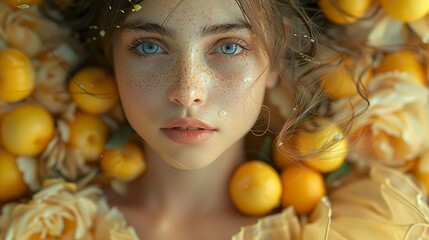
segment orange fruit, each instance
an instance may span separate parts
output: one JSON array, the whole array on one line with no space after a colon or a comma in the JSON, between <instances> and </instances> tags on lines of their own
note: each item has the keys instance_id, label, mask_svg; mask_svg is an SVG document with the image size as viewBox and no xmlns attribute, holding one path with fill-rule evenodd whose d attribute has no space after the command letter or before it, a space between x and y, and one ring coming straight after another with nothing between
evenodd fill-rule
<instances>
[{"instance_id":1,"label":"orange fruit","mask_svg":"<svg viewBox=\"0 0 429 240\"><path fill-rule=\"evenodd\" d=\"M100 158L106 142L108 133L108 128L106 124L100 117L82 112L77 112L74 121L71 122L69 126L70 128L70 139L69 143L72 148L79 150L83 158L87 161L96 161Z\"/></svg>"},{"instance_id":2,"label":"orange fruit","mask_svg":"<svg viewBox=\"0 0 429 240\"><path fill-rule=\"evenodd\" d=\"M141 146L135 142L130 141L118 148L114 149L108 149L103 152L100 162L100 166L102 170L106 175L120 180L129 182L135 179L145 171L146 165L144 155Z\"/></svg>"},{"instance_id":3,"label":"orange fruit","mask_svg":"<svg viewBox=\"0 0 429 240\"><path fill-rule=\"evenodd\" d=\"M28 5L28 6L39 5L42 3L42 0L5 0L6 3L13 7L18 7Z\"/></svg>"},{"instance_id":4,"label":"orange fruit","mask_svg":"<svg viewBox=\"0 0 429 240\"><path fill-rule=\"evenodd\" d=\"M25 104L13 109L5 114L1 122L0 131L2 141L5 148L12 153L18 155L35 156L43 152L53 137L55 132L54 118L47 110L40 106L31 104Z\"/></svg>"},{"instance_id":5,"label":"orange fruit","mask_svg":"<svg viewBox=\"0 0 429 240\"><path fill-rule=\"evenodd\" d=\"M234 173L230 181L229 190L231 199L233 203L242 213L253 216L259 216L267 214L280 205L282 190L280 178L277 172L271 166L264 162L255 160L241 164Z\"/></svg>"},{"instance_id":6,"label":"orange fruit","mask_svg":"<svg viewBox=\"0 0 429 240\"><path fill-rule=\"evenodd\" d=\"M369 80L372 76L372 72L367 70L363 70L363 66L359 66L355 59L349 56L345 56L342 61L338 65L326 68L322 73L320 84L324 90L331 98L335 99L339 99L345 97L350 97L354 96L358 94L357 87L358 80L365 87Z\"/></svg>"},{"instance_id":7,"label":"orange fruit","mask_svg":"<svg viewBox=\"0 0 429 240\"><path fill-rule=\"evenodd\" d=\"M411 22L422 18L428 13L429 9L429 1L425 0L379 0L382 8L387 14L401 21L407 22Z\"/></svg>"},{"instance_id":8,"label":"orange fruit","mask_svg":"<svg viewBox=\"0 0 429 240\"><path fill-rule=\"evenodd\" d=\"M18 168L16 161L16 156L10 153L4 149L0 149L0 202L10 201L23 196L28 192L28 188L23 178L23 174Z\"/></svg>"},{"instance_id":9,"label":"orange fruit","mask_svg":"<svg viewBox=\"0 0 429 240\"><path fill-rule=\"evenodd\" d=\"M336 124L325 119L319 119L315 122L322 127L313 132L299 132L296 136L296 147L301 155L306 158L302 161L305 165L317 171L324 173L330 172L336 170L342 165L346 158L348 149L348 143L340 127Z\"/></svg>"},{"instance_id":10,"label":"orange fruit","mask_svg":"<svg viewBox=\"0 0 429 240\"><path fill-rule=\"evenodd\" d=\"M340 25L344 25L356 22L359 19L363 17L368 9L371 5L371 0L319 0L319 5L326 18L335 23Z\"/></svg>"},{"instance_id":11,"label":"orange fruit","mask_svg":"<svg viewBox=\"0 0 429 240\"><path fill-rule=\"evenodd\" d=\"M0 99L9 102L17 102L22 100L26 98L31 94L35 87L35 82L34 71L33 66L29 58L22 52L16 49L8 48L0 51Z\"/></svg>"},{"instance_id":12,"label":"orange fruit","mask_svg":"<svg viewBox=\"0 0 429 240\"><path fill-rule=\"evenodd\" d=\"M326 189L325 185L324 180L321 174L313 170L300 166L291 166L284 169L281 173L281 179L283 187L283 193L281 202L283 209L289 206L293 206L295 210L298 214L303 214L308 213L312 211L326 193Z\"/></svg>"},{"instance_id":13,"label":"orange fruit","mask_svg":"<svg viewBox=\"0 0 429 240\"><path fill-rule=\"evenodd\" d=\"M114 78L105 69L98 67L86 67L77 72L68 83L68 88L73 100L80 109L88 113L94 114L103 113L112 108L118 102L118 93L116 84Z\"/></svg>"},{"instance_id":14,"label":"orange fruit","mask_svg":"<svg viewBox=\"0 0 429 240\"><path fill-rule=\"evenodd\" d=\"M416 80L416 84L424 86L426 82L425 77L425 71L422 63L418 60L417 56L413 52L409 50L404 49L398 51L386 54L384 58L376 69L374 69L374 73L378 74L391 71L395 71L406 72L412 76Z\"/></svg>"},{"instance_id":15,"label":"orange fruit","mask_svg":"<svg viewBox=\"0 0 429 240\"><path fill-rule=\"evenodd\" d=\"M298 165L302 164L298 160L294 158L295 153L296 155L295 142L293 137L291 137L282 144L280 146L276 146L276 144L273 144L273 151L272 149L273 156L273 160L275 164L278 169L282 170L287 167L293 165Z\"/></svg>"}]
</instances>

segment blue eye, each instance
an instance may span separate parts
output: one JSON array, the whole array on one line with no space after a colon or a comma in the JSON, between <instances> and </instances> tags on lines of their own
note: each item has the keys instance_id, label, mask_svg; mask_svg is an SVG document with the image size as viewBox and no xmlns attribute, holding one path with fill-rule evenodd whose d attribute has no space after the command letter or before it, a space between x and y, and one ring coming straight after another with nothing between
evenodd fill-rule
<instances>
[{"instance_id":1,"label":"blue eye","mask_svg":"<svg viewBox=\"0 0 429 240\"><path fill-rule=\"evenodd\" d=\"M223 44L219 47L214 50L214 53L220 53L230 55L236 54L240 53L243 49L239 44L235 43L227 43Z\"/></svg>"},{"instance_id":2,"label":"blue eye","mask_svg":"<svg viewBox=\"0 0 429 240\"><path fill-rule=\"evenodd\" d=\"M155 43L151 42L143 42L138 46L137 45L136 49L139 53L147 55L160 53L164 53L165 52L164 49Z\"/></svg>"}]
</instances>

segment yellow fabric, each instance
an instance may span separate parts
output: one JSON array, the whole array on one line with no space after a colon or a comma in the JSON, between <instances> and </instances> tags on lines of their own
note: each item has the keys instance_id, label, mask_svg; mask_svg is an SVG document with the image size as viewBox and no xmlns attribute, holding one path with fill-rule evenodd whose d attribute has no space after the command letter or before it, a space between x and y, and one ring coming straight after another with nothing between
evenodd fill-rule
<instances>
[{"instance_id":1,"label":"yellow fabric","mask_svg":"<svg viewBox=\"0 0 429 240\"><path fill-rule=\"evenodd\" d=\"M277 214L260 219L256 225L243 227L239 233L234 236L232 240L269 240L276 239L286 240L290 239L295 240L300 239L307 240L327 239L331 240L350 239L405 239L410 240L429 239L429 210L425 202L425 194L409 177L395 170L373 166L367 178L360 179L335 190L331 192L328 198L323 199L308 218L298 217L294 212L293 208L288 208Z\"/></svg>"}]
</instances>

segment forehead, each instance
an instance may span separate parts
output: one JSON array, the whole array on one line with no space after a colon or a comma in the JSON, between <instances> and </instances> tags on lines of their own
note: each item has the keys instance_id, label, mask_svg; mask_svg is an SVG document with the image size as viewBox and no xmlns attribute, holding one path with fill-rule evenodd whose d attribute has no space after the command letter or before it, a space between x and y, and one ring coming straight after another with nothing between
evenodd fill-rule
<instances>
[{"instance_id":1,"label":"forehead","mask_svg":"<svg viewBox=\"0 0 429 240\"><path fill-rule=\"evenodd\" d=\"M240 9L235 0L145 0L140 3L142 8L139 11L130 13L126 18L126 22L131 22L138 21L154 23L161 25L165 24L168 26L170 22L175 24L180 23L184 24L193 22L193 23L197 22L204 25L221 22L238 21L244 21L245 19Z\"/></svg>"}]
</instances>

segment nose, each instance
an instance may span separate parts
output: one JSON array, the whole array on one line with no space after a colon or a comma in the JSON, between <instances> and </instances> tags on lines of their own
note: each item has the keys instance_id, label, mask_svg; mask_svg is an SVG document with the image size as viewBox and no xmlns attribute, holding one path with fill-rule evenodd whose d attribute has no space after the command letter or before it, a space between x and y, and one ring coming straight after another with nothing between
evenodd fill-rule
<instances>
[{"instance_id":1,"label":"nose","mask_svg":"<svg viewBox=\"0 0 429 240\"><path fill-rule=\"evenodd\" d=\"M177 75L175 76L176 80L169 93L169 100L174 103L183 106L187 108L200 105L204 103L207 99L207 91L204 71L202 67L198 67L195 63L191 61L191 63L179 62L177 68Z\"/></svg>"}]
</instances>

